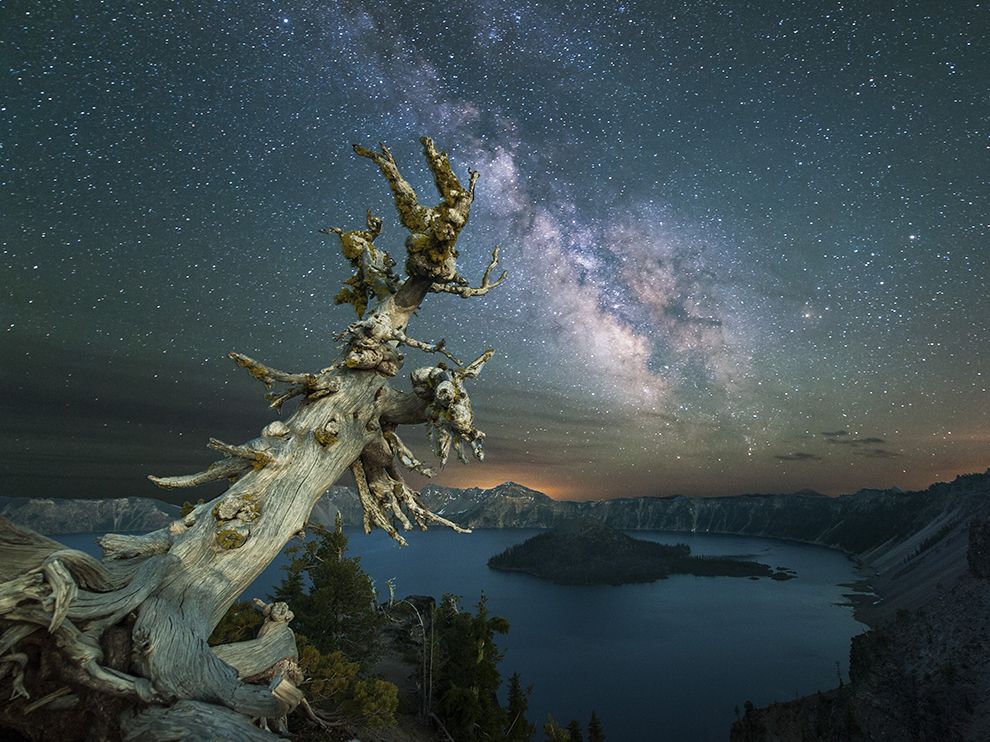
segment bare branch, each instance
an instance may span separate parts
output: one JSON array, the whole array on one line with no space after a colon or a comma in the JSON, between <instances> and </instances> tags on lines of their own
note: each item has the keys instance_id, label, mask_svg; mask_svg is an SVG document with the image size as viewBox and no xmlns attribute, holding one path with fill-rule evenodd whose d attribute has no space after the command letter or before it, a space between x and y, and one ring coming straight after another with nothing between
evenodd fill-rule
<instances>
[{"instance_id":1,"label":"bare branch","mask_svg":"<svg viewBox=\"0 0 990 742\"><path fill-rule=\"evenodd\" d=\"M470 171L471 184L468 190L464 189L452 169L446 152L441 152L437 150L432 139L424 136L420 140L423 147L423 152L432 173L437 190L447 203L453 205L468 195L473 196L474 184L479 176L474 170Z\"/></svg>"},{"instance_id":2,"label":"bare branch","mask_svg":"<svg viewBox=\"0 0 990 742\"><path fill-rule=\"evenodd\" d=\"M247 445L234 445L225 443L212 437L207 444L209 448L220 451L231 457L239 458L250 462L251 466L255 469L259 469L273 462L275 458L270 452Z\"/></svg>"},{"instance_id":3,"label":"bare branch","mask_svg":"<svg viewBox=\"0 0 990 742\"><path fill-rule=\"evenodd\" d=\"M460 533L468 533L472 531L462 527L428 509L421 501L418 493L410 489L405 483L401 482L401 488L398 496L402 504L413 516L421 530L426 530L430 523L444 526Z\"/></svg>"},{"instance_id":4,"label":"bare branch","mask_svg":"<svg viewBox=\"0 0 990 742\"><path fill-rule=\"evenodd\" d=\"M459 366L461 362L445 348L445 340L442 339L435 344L431 344L411 338L401 331L397 330L393 335L393 339L401 344L429 353L439 353L443 355Z\"/></svg>"},{"instance_id":5,"label":"bare branch","mask_svg":"<svg viewBox=\"0 0 990 742\"><path fill-rule=\"evenodd\" d=\"M390 185L401 223L411 232L422 233L428 232L432 210L420 205L415 191L399 172L397 165L391 153L384 144L380 144L381 152L375 152L354 143L353 150L360 156L370 159L377 165Z\"/></svg>"},{"instance_id":6,"label":"bare branch","mask_svg":"<svg viewBox=\"0 0 990 742\"><path fill-rule=\"evenodd\" d=\"M389 521L380 507L370 489L360 457L352 463L351 468L360 500L363 506L364 528L365 533L370 533L372 521L388 534L402 546L408 545L406 541Z\"/></svg>"},{"instance_id":7,"label":"bare branch","mask_svg":"<svg viewBox=\"0 0 990 742\"><path fill-rule=\"evenodd\" d=\"M147 478L157 486L166 489L187 488L199 486L210 482L239 477L251 469L251 464L240 458L225 458L213 464L204 471L192 474L168 477L157 477L149 474Z\"/></svg>"},{"instance_id":8,"label":"bare branch","mask_svg":"<svg viewBox=\"0 0 990 742\"><path fill-rule=\"evenodd\" d=\"M290 385L285 391L280 393L273 392L265 395L272 408L281 409L282 404L296 396L305 395L308 399L313 400L338 392L340 388L340 382L330 376L330 368L317 373L290 373L273 368L240 353L230 352L228 356L257 379L265 384L266 388L271 389L274 381Z\"/></svg>"},{"instance_id":9,"label":"bare branch","mask_svg":"<svg viewBox=\"0 0 990 742\"><path fill-rule=\"evenodd\" d=\"M457 295L463 298L470 298L485 295L492 289L500 285L508 277L508 272L504 270L494 283L490 282L490 277L493 270L498 264L500 248L496 246L493 251L491 260L483 275L481 285L477 287L472 287L449 283L433 283L430 288L431 292L438 293L449 293Z\"/></svg>"},{"instance_id":10,"label":"bare branch","mask_svg":"<svg viewBox=\"0 0 990 742\"><path fill-rule=\"evenodd\" d=\"M485 364L495 355L495 349L488 349L464 368L454 370L454 375L462 379L469 378L473 379L477 378Z\"/></svg>"},{"instance_id":11,"label":"bare branch","mask_svg":"<svg viewBox=\"0 0 990 742\"><path fill-rule=\"evenodd\" d=\"M245 355L235 352L231 352L227 355L238 365L246 369L252 376L261 381L270 389L274 381L292 384L298 384L306 386L313 386L316 382L316 375L309 373L288 373L268 366Z\"/></svg>"}]
</instances>

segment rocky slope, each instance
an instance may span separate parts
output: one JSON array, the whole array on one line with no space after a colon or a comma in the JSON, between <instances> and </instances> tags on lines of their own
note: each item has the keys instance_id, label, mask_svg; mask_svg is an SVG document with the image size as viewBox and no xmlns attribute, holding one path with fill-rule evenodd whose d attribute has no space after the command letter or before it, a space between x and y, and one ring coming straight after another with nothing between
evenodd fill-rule
<instances>
[{"instance_id":1,"label":"rocky slope","mask_svg":"<svg viewBox=\"0 0 990 742\"><path fill-rule=\"evenodd\" d=\"M72 533L119 532L143 532L157 529L167 525L178 517L179 511L177 507L152 499L135 497L103 500L28 498L0 497L0 515L41 533L51 535Z\"/></svg>"},{"instance_id":2,"label":"rocky slope","mask_svg":"<svg viewBox=\"0 0 990 742\"><path fill-rule=\"evenodd\" d=\"M975 520L969 530L968 549L961 553L949 543L941 549L955 556L948 561L963 568L956 580L945 579L928 591L928 599L918 608L901 607L870 631L853 639L850 655L850 684L828 692L757 710L747 703L746 715L732 726L731 742L783 742L787 740L805 740L809 742L906 742L911 741L984 742L990 738L990 550L990 520ZM914 557L918 563L946 564L948 558L935 547Z\"/></svg>"}]
</instances>

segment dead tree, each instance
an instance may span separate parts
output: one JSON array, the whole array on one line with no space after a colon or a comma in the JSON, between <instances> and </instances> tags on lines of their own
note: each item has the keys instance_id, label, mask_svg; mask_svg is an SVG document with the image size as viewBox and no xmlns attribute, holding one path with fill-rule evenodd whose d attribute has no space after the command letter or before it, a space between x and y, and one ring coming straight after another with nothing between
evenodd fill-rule
<instances>
[{"instance_id":1,"label":"dead tree","mask_svg":"<svg viewBox=\"0 0 990 742\"><path fill-rule=\"evenodd\" d=\"M436 524L463 530L429 510L403 479L399 466L430 475L397 434L399 426L427 424L442 467L452 447L463 461L469 452L481 460L484 434L476 428L465 382L476 377L494 352L490 349L465 366L443 344L418 341L406 333L408 322L427 294L445 292L467 297L482 296L505 279L489 280L498 260L497 247L479 287L472 287L457 273L455 241L468 220L478 173L471 171L467 187L457 179L445 154L424 136L423 151L442 200L434 208L422 205L386 147L374 151L355 145L354 152L376 164L390 185L402 225L408 230L404 279L393 274L394 260L373 244L383 225L369 213L367 231L322 230L339 237L343 253L357 270L345 299L356 307L359 319L340 333L341 353L328 367L313 373L287 373L235 352L229 357L267 387L267 399L275 410L294 398L299 404L288 419L272 421L257 437L239 446L210 440L208 444L223 457L201 473L150 479L163 488L189 487L229 479L226 492L163 529L144 535L106 535L99 540L105 556L98 560L0 518L0 723L37 739L112 738L151 740L206 739L269 739L269 725L281 730L286 715L305 702L287 607L267 606L266 627L256 639L213 648L206 640L229 607L295 535L302 533L314 504L345 471L352 471L363 507L365 532L377 526L403 544L399 530ZM402 369L404 345L444 357L444 362L412 371L412 391L399 391L388 383ZM367 317L362 316L369 301L375 306Z\"/></svg>"}]
</instances>

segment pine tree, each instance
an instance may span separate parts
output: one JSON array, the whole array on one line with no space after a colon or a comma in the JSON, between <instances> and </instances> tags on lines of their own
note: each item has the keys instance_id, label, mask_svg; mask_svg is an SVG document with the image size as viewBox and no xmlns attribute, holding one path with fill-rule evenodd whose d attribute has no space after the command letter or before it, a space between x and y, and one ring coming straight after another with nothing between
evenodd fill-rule
<instances>
[{"instance_id":1,"label":"pine tree","mask_svg":"<svg viewBox=\"0 0 990 742\"><path fill-rule=\"evenodd\" d=\"M303 586L303 560L293 559L285 568L286 575L270 597L271 602L279 601L287 603L294 611L302 608L306 595Z\"/></svg>"},{"instance_id":2,"label":"pine tree","mask_svg":"<svg viewBox=\"0 0 990 742\"><path fill-rule=\"evenodd\" d=\"M297 553L286 570L286 577L276 589L273 597L288 603L295 615L293 630L305 636L321 653L340 651L350 660L365 664L377 655L379 647L379 633L383 618L376 605L376 595L371 580L361 568L359 558L345 557L348 541L343 529L342 519L338 513L334 530L322 530L319 538L307 542ZM304 576L309 578L310 590L304 593Z\"/></svg>"},{"instance_id":3,"label":"pine tree","mask_svg":"<svg viewBox=\"0 0 990 742\"><path fill-rule=\"evenodd\" d=\"M557 724L552 714L548 714L547 720L544 725L545 742L570 742L570 734L567 730Z\"/></svg>"},{"instance_id":4,"label":"pine tree","mask_svg":"<svg viewBox=\"0 0 990 742\"><path fill-rule=\"evenodd\" d=\"M510 679L508 692L507 716L509 725L505 735L506 742L531 742L535 729L535 725L529 722L526 717L529 696L532 688L522 689L519 673L513 673Z\"/></svg>"},{"instance_id":5,"label":"pine tree","mask_svg":"<svg viewBox=\"0 0 990 742\"><path fill-rule=\"evenodd\" d=\"M605 737L601 723L595 711L593 709L588 726L588 742L604 742Z\"/></svg>"},{"instance_id":6,"label":"pine tree","mask_svg":"<svg viewBox=\"0 0 990 742\"><path fill-rule=\"evenodd\" d=\"M569 742L583 742L583 737L580 723L576 720L571 720L568 725L567 730L568 738Z\"/></svg>"},{"instance_id":7,"label":"pine tree","mask_svg":"<svg viewBox=\"0 0 990 742\"><path fill-rule=\"evenodd\" d=\"M494 641L494 634L508 632L508 621L488 614L486 597L482 596L478 604L476 614L460 611L455 596L445 596L435 618L439 649L442 655L438 670L436 687L437 711L451 735L460 742L501 738L508 725L505 711L500 706L496 695L501 682L498 665L502 655Z\"/></svg>"}]
</instances>

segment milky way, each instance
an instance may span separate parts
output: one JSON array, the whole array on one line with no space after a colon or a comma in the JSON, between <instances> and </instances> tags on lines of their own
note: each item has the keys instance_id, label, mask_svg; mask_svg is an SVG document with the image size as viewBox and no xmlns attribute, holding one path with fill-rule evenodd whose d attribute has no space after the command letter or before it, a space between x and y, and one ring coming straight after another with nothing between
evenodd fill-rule
<instances>
[{"instance_id":1,"label":"milky way","mask_svg":"<svg viewBox=\"0 0 990 742\"><path fill-rule=\"evenodd\" d=\"M234 349L288 369L317 369L336 355L334 337L353 313L331 301L348 273L336 243L317 234L323 226L359 227L368 207L386 219L380 244L399 256L403 236L381 176L349 146L386 142L423 199L435 198L417 139L433 135L459 171L480 170L477 201L460 243L462 274L478 277L497 243L510 281L481 300L432 296L410 330L423 339L443 338L464 358L493 346L499 351L471 392L490 453L484 465L447 467L441 483L490 485L511 478L563 497L816 490L833 493L869 486L918 486L990 465L987 380L988 280L988 8L975 3L898 3L881 11L834 3L488 3L34 3L0 10L4 73L2 102L2 305L3 493L9 495L154 496L145 473L177 474L209 461L206 439L246 440L269 418L257 388L224 357Z\"/></svg>"}]
</instances>

